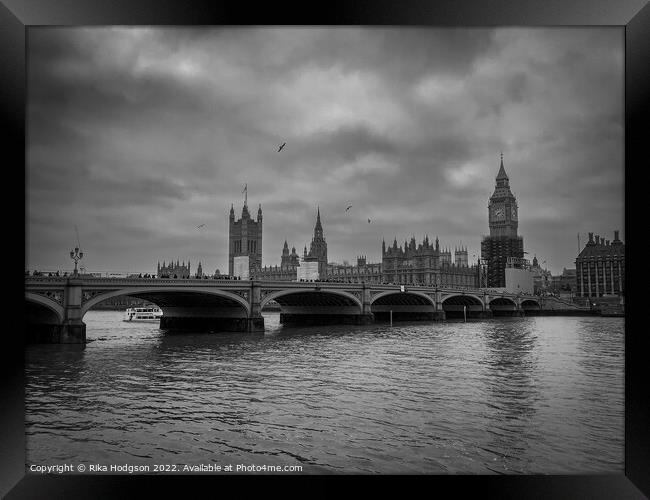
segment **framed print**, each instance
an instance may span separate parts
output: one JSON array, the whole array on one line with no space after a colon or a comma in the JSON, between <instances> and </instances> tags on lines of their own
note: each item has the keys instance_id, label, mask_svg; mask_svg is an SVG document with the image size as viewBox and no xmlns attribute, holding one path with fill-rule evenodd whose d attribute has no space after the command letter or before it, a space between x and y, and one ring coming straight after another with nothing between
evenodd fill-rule
<instances>
[{"instance_id":1,"label":"framed print","mask_svg":"<svg viewBox=\"0 0 650 500\"><path fill-rule=\"evenodd\" d=\"M65 3L4 1L2 7L3 115L12 172L25 184L24 225L25 257L19 327L9 319L6 329L2 493L9 498L116 496L134 481L237 481L239 476L297 478L354 475L407 476L502 498L641 498L648 493L647 389L642 383L645 339L630 321L643 310L638 261L629 258L636 232L634 198L646 126L649 7L643 2L467 2L460 6L414 0L405 3L329 4L309 13L280 6L253 8L227 2Z\"/></svg>"}]
</instances>

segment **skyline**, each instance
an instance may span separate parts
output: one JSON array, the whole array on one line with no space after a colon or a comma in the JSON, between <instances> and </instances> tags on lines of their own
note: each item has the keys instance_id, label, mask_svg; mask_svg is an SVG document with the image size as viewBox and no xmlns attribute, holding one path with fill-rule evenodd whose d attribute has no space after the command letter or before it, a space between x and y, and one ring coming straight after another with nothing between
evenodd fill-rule
<instances>
[{"instance_id":1,"label":"skyline","mask_svg":"<svg viewBox=\"0 0 650 500\"><path fill-rule=\"evenodd\" d=\"M493 29L369 28L32 28L28 29L27 264L28 268L72 268L68 252L77 244L74 226L78 225L87 270L150 271L167 258L201 262L205 273L227 272L228 214L232 203L239 219L246 183L252 216L261 202L264 216L263 265L279 265L284 240L300 254L311 239L319 205L330 261L354 263L357 255L366 255L369 262L381 262L381 243L439 236L441 247L467 246L470 264L479 253L481 237L489 234L487 208L503 151L505 168L519 205L519 231L530 260L535 256L555 274L574 266L580 233L583 248L589 231L611 240L616 229L625 240L623 213L623 30L616 28L515 28Z\"/></svg>"}]
</instances>

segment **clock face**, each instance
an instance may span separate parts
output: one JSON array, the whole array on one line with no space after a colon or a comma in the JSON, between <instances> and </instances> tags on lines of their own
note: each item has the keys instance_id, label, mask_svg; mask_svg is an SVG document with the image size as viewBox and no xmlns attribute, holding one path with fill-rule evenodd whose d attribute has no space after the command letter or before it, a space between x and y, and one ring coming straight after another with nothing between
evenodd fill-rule
<instances>
[{"instance_id":1,"label":"clock face","mask_svg":"<svg viewBox=\"0 0 650 500\"><path fill-rule=\"evenodd\" d=\"M513 220L517 220L517 207L515 206L513 206L512 209L511 217Z\"/></svg>"},{"instance_id":2,"label":"clock face","mask_svg":"<svg viewBox=\"0 0 650 500\"><path fill-rule=\"evenodd\" d=\"M496 208L494 212L495 217L498 219L503 219L505 215L504 209L502 208Z\"/></svg>"}]
</instances>

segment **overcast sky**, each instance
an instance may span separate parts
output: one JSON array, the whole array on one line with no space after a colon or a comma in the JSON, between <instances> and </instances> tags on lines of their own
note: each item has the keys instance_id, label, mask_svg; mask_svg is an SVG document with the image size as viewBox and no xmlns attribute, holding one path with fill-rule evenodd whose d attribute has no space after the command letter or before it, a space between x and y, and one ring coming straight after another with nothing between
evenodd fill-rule
<instances>
[{"instance_id":1,"label":"overcast sky","mask_svg":"<svg viewBox=\"0 0 650 500\"><path fill-rule=\"evenodd\" d=\"M158 260L191 259L193 272L200 260L206 272L227 272L229 208L234 203L237 219L241 214L244 184L248 182L248 203L254 217L261 202L264 216L263 265L278 265L284 240L299 251L310 242L319 204L330 261L343 262L364 253L371 262L381 261L381 242L438 236L442 247L468 246L470 261L480 252L481 236L489 234L487 204L493 191L501 152L519 207L519 231L530 258L536 255L554 274L574 265L580 232L582 246L589 231L611 239L616 228L624 240L623 85L623 28L527 28L523 29L343 28L310 28L28 28L27 263L29 269L71 269L70 251L76 244L76 224L87 270L153 272Z\"/></svg>"}]
</instances>

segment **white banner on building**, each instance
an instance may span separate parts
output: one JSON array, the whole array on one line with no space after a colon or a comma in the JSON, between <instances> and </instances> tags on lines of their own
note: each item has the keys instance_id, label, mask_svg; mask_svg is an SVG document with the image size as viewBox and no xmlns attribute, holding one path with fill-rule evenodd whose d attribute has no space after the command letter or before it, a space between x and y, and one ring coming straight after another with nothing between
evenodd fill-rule
<instances>
[{"instance_id":1,"label":"white banner on building","mask_svg":"<svg viewBox=\"0 0 650 500\"><path fill-rule=\"evenodd\" d=\"M534 287L533 284L533 273L527 269L507 268L505 270L506 291L510 293L518 293L533 294Z\"/></svg>"},{"instance_id":2,"label":"white banner on building","mask_svg":"<svg viewBox=\"0 0 650 500\"><path fill-rule=\"evenodd\" d=\"M249 280L249 256L235 256L233 260L233 275L243 280Z\"/></svg>"},{"instance_id":3,"label":"white banner on building","mask_svg":"<svg viewBox=\"0 0 650 500\"><path fill-rule=\"evenodd\" d=\"M314 280L319 279L318 261L301 261L297 269L297 281L304 280Z\"/></svg>"}]
</instances>

